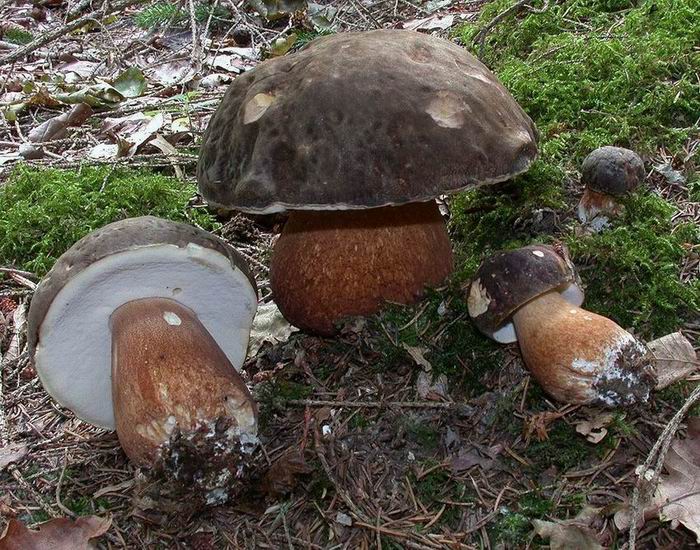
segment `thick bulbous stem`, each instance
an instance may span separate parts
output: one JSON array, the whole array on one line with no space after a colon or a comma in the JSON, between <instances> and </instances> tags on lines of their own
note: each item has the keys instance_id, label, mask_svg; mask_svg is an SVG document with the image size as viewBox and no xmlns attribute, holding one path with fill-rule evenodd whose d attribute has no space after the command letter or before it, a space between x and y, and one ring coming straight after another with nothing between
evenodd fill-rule
<instances>
[{"instance_id":1,"label":"thick bulbous stem","mask_svg":"<svg viewBox=\"0 0 700 550\"><path fill-rule=\"evenodd\" d=\"M614 195L599 192L586 187L577 208L579 220L583 223L588 223L601 214L608 216L618 216L622 210L621 205Z\"/></svg>"},{"instance_id":2,"label":"thick bulbous stem","mask_svg":"<svg viewBox=\"0 0 700 550\"><path fill-rule=\"evenodd\" d=\"M544 389L558 401L577 404L591 403L612 406L626 405L647 400L655 381L650 355L644 345L610 319L569 304L558 292L554 291L545 294L529 302L517 310L513 317L513 321L524 361L530 371Z\"/></svg>"},{"instance_id":3,"label":"thick bulbous stem","mask_svg":"<svg viewBox=\"0 0 700 550\"><path fill-rule=\"evenodd\" d=\"M242 448L254 442L257 430L257 407L239 374L210 334L191 310L173 300L164 298L149 298L131 301L118 308L111 316L112 344L112 390L117 433L122 447L131 460L141 466L151 466L166 450L174 435L181 438L198 431L211 431L224 451L240 454ZM208 456L202 456L201 461L208 461Z\"/></svg>"},{"instance_id":4,"label":"thick bulbous stem","mask_svg":"<svg viewBox=\"0 0 700 550\"><path fill-rule=\"evenodd\" d=\"M331 336L335 331L335 324L346 317L376 313L386 301L408 304L420 299L426 287L439 286L453 270L451 246L444 222L435 201L393 207L325 212L319 211L293 211L275 247L271 265L270 280L275 299L283 315L294 325L306 331Z\"/></svg>"}]
</instances>

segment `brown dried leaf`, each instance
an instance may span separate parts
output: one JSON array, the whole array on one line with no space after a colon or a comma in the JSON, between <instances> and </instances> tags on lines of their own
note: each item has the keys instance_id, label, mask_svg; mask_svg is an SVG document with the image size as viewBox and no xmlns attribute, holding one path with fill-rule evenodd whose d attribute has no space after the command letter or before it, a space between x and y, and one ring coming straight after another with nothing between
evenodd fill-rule
<instances>
[{"instance_id":1,"label":"brown dried leaf","mask_svg":"<svg viewBox=\"0 0 700 550\"><path fill-rule=\"evenodd\" d=\"M261 492L272 497L278 497L290 492L297 485L299 476L309 473L313 470L306 462L302 453L294 451L284 453L277 461L276 460L262 478L261 483Z\"/></svg>"},{"instance_id":2,"label":"brown dried leaf","mask_svg":"<svg viewBox=\"0 0 700 550\"><path fill-rule=\"evenodd\" d=\"M659 516L662 521L671 521L674 528L679 522L695 533L698 543L700 543L700 417L689 417L688 422L688 436L684 439L675 439L664 461L664 466L668 474L660 476L660 481L654 498L655 502L660 508Z\"/></svg>"},{"instance_id":3,"label":"brown dried leaf","mask_svg":"<svg viewBox=\"0 0 700 550\"><path fill-rule=\"evenodd\" d=\"M532 521L536 534L549 541L551 550L603 550L603 546L599 542L590 526L593 521L598 517L600 510L589 506L584 506L580 513L572 520L552 522L536 519Z\"/></svg>"},{"instance_id":4,"label":"brown dried leaf","mask_svg":"<svg viewBox=\"0 0 700 550\"><path fill-rule=\"evenodd\" d=\"M607 433L606 427L611 423L614 418L614 414L607 412L594 415L591 419L579 421L576 425L576 432L584 435L589 442L596 444L602 441L605 437Z\"/></svg>"},{"instance_id":5,"label":"brown dried leaf","mask_svg":"<svg viewBox=\"0 0 700 550\"><path fill-rule=\"evenodd\" d=\"M685 379L700 366L693 346L681 332L675 332L652 341L647 344L649 349L655 357L655 370L657 377L656 390L662 389L678 381Z\"/></svg>"},{"instance_id":6,"label":"brown dried leaf","mask_svg":"<svg viewBox=\"0 0 700 550\"><path fill-rule=\"evenodd\" d=\"M44 122L30 131L27 137L30 142L34 143L52 140L53 139L59 139L65 136L67 127L73 127L82 125L92 114L92 109L87 103L80 103L73 106L68 112L52 118Z\"/></svg>"},{"instance_id":7,"label":"brown dried leaf","mask_svg":"<svg viewBox=\"0 0 700 550\"><path fill-rule=\"evenodd\" d=\"M0 472L9 465L19 461L26 456L28 449L26 444L20 443L12 443L0 448Z\"/></svg>"},{"instance_id":8,"label":"brown dried leaf","mask_svg":"<svg viewBox=\"0 0 700 550\"><path fill-rule=\"evenodd\" d=\"M109 528L111 524L111 517L103 518L95 516L80 517L74 521L67 518L56 518L40 524L36 530L31 530L17 520L10 520L7 529L0 542L0 550L87 550L91 548L89 541L104 534Z\"/></svg>"},{"instance_id":9,"label":"brown dried leaf","mask_svg":"<svg viewBox=\"0 0 700 550\"><path fill-rule=\"evenodd\" d=\"M411 346L403 342L402 345L403 349L411 356L415 363L426 371L432 371L432 366L429 361L425 358L425 354L428 350L425 348L415 346Z\"/></svg>"}]
</instances>

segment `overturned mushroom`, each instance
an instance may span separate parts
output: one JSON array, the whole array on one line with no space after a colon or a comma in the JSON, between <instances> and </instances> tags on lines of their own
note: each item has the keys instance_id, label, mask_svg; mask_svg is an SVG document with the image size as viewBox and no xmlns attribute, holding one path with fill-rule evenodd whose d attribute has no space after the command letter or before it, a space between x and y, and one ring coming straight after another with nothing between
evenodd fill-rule
<instances>
[{"instance_id":1,"label":"overturned mushroom","mask_svg":"<svg viewBox=\"0 0 700 550\"><path fill-rule=\"evenodd\" d=\"M427 286L439 286L453 270L451 247L444 222L434 199L441 194L507 180L526 170L537 155L536 132L532 122L493 74L466 50L450 42L412 31L381 30L359 33L345 33L319 38L297 53L267 61L234 80L207 128L198 167L199 189L209 203L255 214L291 211L271 261L270 282L279 309L292 324L314 333L333 334L337 322L346 316L373 314L387 301L409 303L419 298Z\"/></svg>"},{"instance_id":2,"label":"overturned mushroom","mask_svg":"<svg viewBox=\"0 0 700 550\"><path fill-rule=\"evenodd\" d=\"M621 207L618 199L636 188L645 177L643 161L636 153L628 149L618 147L604 146L593 151L583 160L581 181L585 186L583 195L578 206L578 216L581 222L590 223L599 230L608 223L608 216L619 214Z\"/></svg>"},{"instance_id":3,"label":"overturned mushroom","mask_svg":"<svg viewBox=\"0 0 700 550\"><path fill-rule=\"evenodd\" d=\"M468 301L469 313L476 325L484 334L503 344L518 341L525 364L544 389L557 400L568 403L587 403L614 406L626 405L646 400L655 383L651 359L646 346L611 320L580 308L584 296L579 279L564 247L536 245L496 254L483 262L470 286Z\"/></svg>"},{"instance_id":4,"label":"overturned mushroom","mask_svg":"<svg viewBox=\"0 0 700 550\"><path fill-rule=\"evenodd\" d=\"M230 480L241 474L257 441L257 407L237 370L242 367L257 301L256 285L244 262L234 249L210 234L190 226L149 216L112 223L81 239L61 257L38 286L29 310L28 333L30 355L46 391L86 422L116 431L127 456L140 466L158 465L177 479L200 485L210 501L224 500Z\"/></svg>"}]
</instances>

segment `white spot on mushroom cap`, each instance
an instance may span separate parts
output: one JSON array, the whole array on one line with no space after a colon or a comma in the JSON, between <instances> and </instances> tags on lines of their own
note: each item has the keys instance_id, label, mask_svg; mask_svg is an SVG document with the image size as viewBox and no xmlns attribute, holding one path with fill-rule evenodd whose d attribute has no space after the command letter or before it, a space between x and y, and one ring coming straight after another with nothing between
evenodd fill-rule
<instances>
[{"instance_id":1,"label":"white spot on mushroom cap","mask_svg":"<svg viewBox=\"0 0 700 550\"><path fill-rule=\"evenodd\" d=\"M275 96L269 93L258 93L244 106L243 123L245 124L249 124L258 120L264 115L267 110L275 101Z\"/></svg>"},{"instance_id":2,"label":"white spot on mushroom cap","mask_svg":"<svg viewBox=\"0 0 700 550\"><path fill-rule=\"evenodd\" d=\"M449 128L459 128L463 126L466 118L465 113L470 112L471 108L454 92L446 91L440 91L431 100L427 107L426 111L440 127Z\"/></svg>"},{"instance_id":3,"label":"white spot on mushroom cap","mask_svg":"<svg viewBox=\"0 0 700 550\"><path fill-rule=\"evenodd\" d=\"M533 250L531 253L537 257L542 258L546 255L541 251L539 250Z\"/></svg>"},{"instance_id":4,"label":"white spot on mushroom cap","mask_svg":"<svg viewBox=\"0 0 700 550\"><path fill-rule=\"evenodd\" d=\"M179 316L173 312L167 311L163 314L163 317L167 324L171 325L172 326L177 326L181 325L182 322Z\"/></svg>"},{"instance_id":5,"label":"white spot on mushroom cap","mask_svg":"<svg viewBox=\"0 0 700 550\"><path fill-rule=\"evenodd\" d=\"M468 309L469 313L472 318L480 316L487 311L491 302L491 299L485 288L481 283L480 279L476 279L471 283L468 299Z\"/></svg>"}]
</instances>

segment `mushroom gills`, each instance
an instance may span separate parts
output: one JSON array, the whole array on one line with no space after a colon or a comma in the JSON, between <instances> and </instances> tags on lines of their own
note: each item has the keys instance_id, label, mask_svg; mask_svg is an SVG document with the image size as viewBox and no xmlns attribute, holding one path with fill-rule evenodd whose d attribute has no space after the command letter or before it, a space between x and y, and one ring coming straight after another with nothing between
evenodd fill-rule
<instances>
[{"instance_id":1,"label":"mushroom gills","mask_svg":"<svg viewBox=\"0 0 700 550\"><path fill-rule=\"evenodd\" d=\"M208 500L221 499L225 494L230 481L241 476L257 443L257 408L244 382L224 353L193 311L172 299L155 297L130 301L117 309L110 318L112 337L112 390L117 433L122 447L131 460L142 466L156 465L166 471L173 480L197 484L208 493Z\"/></svg>"},{"instance_id":2,"label":"mushroom gills","mask_svg":"<svg viewBox=\"0 0 700 550\"><path fill-rule=\"evenodd\" d=\"M557 400L575 404L598 404L613 407L646 401L655 382L650 355L643 344L611 320L573 305L554 290L540 296L521 306L513 315L513 320L523 358L528 368L543 388Z\"/></svg>"},{"instance_id":3,"label":"mushroom gills","mask_svg":"<svg viewBox=\"0 0 700 550\"><path fill-rule=\"evenodd\" d=\"M451 246L444 221L435 201L369 209L327 212L317 211L293 211L275 247L271 265L270 279L276 303L288 321L301 329L318 334L331 335L335 332L335 324L347 317L376 313L386 301L408 304L423 296L425 288L439 286L453 270Z\"/></svg>"}]
</instances>

